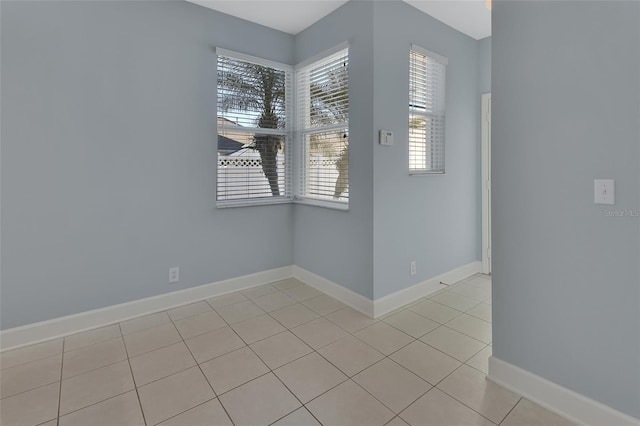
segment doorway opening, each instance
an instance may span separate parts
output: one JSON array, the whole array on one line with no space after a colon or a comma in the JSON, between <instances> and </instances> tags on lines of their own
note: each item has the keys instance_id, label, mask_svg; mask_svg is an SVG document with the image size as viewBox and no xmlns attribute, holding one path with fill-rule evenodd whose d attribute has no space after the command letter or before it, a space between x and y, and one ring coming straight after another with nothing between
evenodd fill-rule
<instances>
[{"instance_id":1,"label":"doorway opening","mask_svg":"<svg viewBox=\"0 0 640 426\"><path fill-rule=\"evenodd\" d=\"M481 165L482 187L482 265L484 274L491 274L491 176L491 93L482 94L481 101Z\"/></svg>"}]
</instances>

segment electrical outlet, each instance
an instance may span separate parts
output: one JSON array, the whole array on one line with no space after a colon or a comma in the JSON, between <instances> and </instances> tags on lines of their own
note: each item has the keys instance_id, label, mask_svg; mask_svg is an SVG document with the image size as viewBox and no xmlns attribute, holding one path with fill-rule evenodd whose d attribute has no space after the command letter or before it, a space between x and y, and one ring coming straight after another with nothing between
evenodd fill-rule
<instances>
[{"instance_id":1,"label":"electrical outlet","mask_svg":"<svg viewBox=\"0 0 640 426\"><path fill-rule=\"evenodd\" d=\"M414 260L410 261L410 274L411 276L415 276L416 274L416 262L417 261Z\"/></svg>"},{"instance_id":2,"label":"electrical outlet","mask_svg":"<svg viewBox=\"0 0 640 426\"><path fill-rule=\"evenodd\" d=\"M179 267L173 267L169 269L169 283L175 283L179 282Z\"/></svg>"}]
</instances>

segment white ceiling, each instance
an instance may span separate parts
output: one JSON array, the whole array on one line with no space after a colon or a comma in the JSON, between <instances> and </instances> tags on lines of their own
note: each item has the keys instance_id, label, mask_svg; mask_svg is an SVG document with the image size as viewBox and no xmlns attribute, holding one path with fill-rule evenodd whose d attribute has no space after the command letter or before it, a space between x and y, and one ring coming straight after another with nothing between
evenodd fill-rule
<instances>
[{"instance_id":1,"label":"white ceiling","mask_svg":"<svg viewBox=\"0 0 640 426\"><path fill-rule=\"evenodd\" d=\"M240 18L272 28L295 35L308 27L344 4L348 0L248 0L186 0L194 3Z\"/></svg>"},{"instance_id":2,"label":"white ceiling","mask_svg":"<svg viewBox=\"0 0 640 426\"><path fill-rule=\"evenodd\" d=\"M193 3L272 28L295 35L344 4L348 0L186 0ZM452 27L476 39L484 38L491 34L491 14L485 5L487 0L403 0L407 3Z\"/></svg>"},{"instance_id":3,"label":"white ceiling","mask_svg":"<svg viewBox=\"0 0 640 426\"><path fill-rule=\"evenodd\" d=\"M486 0L441 0L437 1L425 0L403 0L407 3L461 32L479 40L491 35L491 12L486 6Z\"/></svg>"}]
</instances>

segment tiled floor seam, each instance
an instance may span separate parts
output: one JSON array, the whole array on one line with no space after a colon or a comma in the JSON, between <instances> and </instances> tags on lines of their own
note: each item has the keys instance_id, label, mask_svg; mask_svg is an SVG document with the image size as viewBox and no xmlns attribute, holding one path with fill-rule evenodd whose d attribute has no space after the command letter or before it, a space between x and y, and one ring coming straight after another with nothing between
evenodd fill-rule
<instances>
[{"instance_id":1,"label":"tiled floor seam","mask_svg":"<svg viewBox=\"0 0 640 426\"><path fill-rule=\"evenodd\" d=\"M464 402L447 392L443 389L439 387L440 384L464 365L467 365L463 363L456 368L437 383L433 387L437 389L455 400L462 404L487 420L493 424L500 424L494 422L483 414L477 411L475 408L471 407ZM512 409L518 404L516 403Z\"/></svg>"},{"instance_id":2,"label":"tiled floor seam","mask_svg":"<svg viewBox=\"0 0 640 426\"><path fill-rule=\"evenodd\" d=\"M520 397L514 405L505 415L502 420L498 423L496 424L501 425L505 421L510 414L522 400L523 398L524 397Z\"/></svg>"},{"instance_id":3,"label":"tiled floor seam","mask_svg":"<svg viewBox=\"0 0 640 426\"><path fill-rule=\"evenodd\" d=\"M202 369L200 365L195 358L191 350L187 344L182 334L178 333L182 340L182 342L189 352L199 370L207 383L213 392L214 398L208 400L188 409L176 414L175 415L161 421L160 423L164 422L174 417L176 417L186 412L211 401L214 399L218 399L219 402L228 418L231 420L229 414L224 406L219 399L219 395L216 392ZM188 367L180 371L158 379L150 383L161 380L176 374L179 374L193 367ZM169 316L172 323L176 329L175 321ZM205 332L201 334L206 334ZM214 308L214 312L216 312ZM145 384L145 385L149 384L149 383ZM144 415L144 408L143 413ZM194 336L192 337L198 337ZM193 302L196 303L198 302ZM194 316L196 315L191 315Z\"/></svg>"},{"instance_id":4,"label":"tiled floor seam","mask_svg":"<svg viewBox=\"0 0 640 426\"><path fill-rule=\"evenodd\" d=\"M58 406L56 420L56 425L59 425L60 421L61 400L62 396L62 385L64 366L65 350L65 339L63 339L62 342L62 357L60 371L60 379L58 395Z\"/></svg>"},{"instance_id":5,"label":"tiled floor seam","mask_svg":"<svg viewBox=\"0 0 640 426\"><path fill-rule=\"evenodd\" d=\"M135 390L138 403L142 416L145 425L147 425L147 422L143 407L142 406L135 378L131 364L131 359L129 356L127 347L126 342L124 343L125 349L125 354L126 354L130 372L134 386L134 390ZM117 324L120 329L121 335L122 333L122 329L120 323ZM123 335L123 343L124 341L124 333Z\"/></svg>"}]
</instances>

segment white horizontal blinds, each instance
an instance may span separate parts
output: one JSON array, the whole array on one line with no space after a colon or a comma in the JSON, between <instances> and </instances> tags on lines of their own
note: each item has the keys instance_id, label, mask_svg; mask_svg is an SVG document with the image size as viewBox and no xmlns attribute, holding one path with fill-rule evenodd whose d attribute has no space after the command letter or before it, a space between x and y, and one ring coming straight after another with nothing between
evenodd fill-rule
<instances>
[{"instance_id":1,"label":"white horizontal blinds","mask_svg":"<svg viewBox=\"0 0 640 426\"><path fill-rule=\"evenodd\" d=\"M288 122L292 90L291 70L260 64L260 60L251 60L239 59L227 54L218 54L217 71L217 89L218 111L217 124L218 134L217 201L221 202L279 197L289 197L290 188L290 176L288 156Z\"/></svg>"},{"instance_id":2,"label":"white horizontal blinds","mask_svg":"<svg viewBox=\"0 0 640 426\"><path fill-rule=\"evenodd\" d=\"M415 173L444 173L445 169L445 87L446 59L413 46L410 51L410 81L409 104L409 171Z\"/></svg>"},{"instance_id":3,"label":"white horizontal blinds","mask_svg":"<svg viewBox=\"0 0 640 426\"><path fill-rule=\"evenodd\" d=\"M298 186L298 195L302 197L347 203L349 196L349 183L348 174L349 166L348 133L349 121L348 49L343 49L296 71L297 87L298 139L300 143L300 170Z\"/></svg>"}]
</instances>

